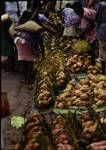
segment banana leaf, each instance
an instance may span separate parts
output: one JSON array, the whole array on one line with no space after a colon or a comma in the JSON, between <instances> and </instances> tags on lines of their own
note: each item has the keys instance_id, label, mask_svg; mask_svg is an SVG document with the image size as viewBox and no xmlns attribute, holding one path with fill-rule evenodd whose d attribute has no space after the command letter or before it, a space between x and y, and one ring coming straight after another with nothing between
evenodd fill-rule
<instances>
[{"instance_id":1,"label":"banana leaf","mask_svg":"<svg viewBox=\"0 0 106 150\"><path fill-rule=\"evenodd\" d=\"M88 110L86 106L79 106L81 107L76 106L72 106L68 109L63 109L53 108L53 112L57 114L68 114L69 111L74 114L76 111L76 114L80 115L84 113L88 112ZM94 109L96 113L105 112L106 110L106 106L97 107L96 105L93 105L90 107Z\"/></svg>"}]
</instances>

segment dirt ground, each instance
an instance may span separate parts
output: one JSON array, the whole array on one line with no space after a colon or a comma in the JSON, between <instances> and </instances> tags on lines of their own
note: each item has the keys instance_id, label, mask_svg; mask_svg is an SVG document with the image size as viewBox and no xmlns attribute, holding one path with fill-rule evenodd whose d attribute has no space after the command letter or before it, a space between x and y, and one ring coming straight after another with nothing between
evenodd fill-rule
<instances>
[{"instance_id":1,"label":"dirt ground","mask_svg":"<svg viewBox=\"0 0 106 150\"><path fill-rule=\"evenodd\" d=\"M17 131L15 128L11 127L10 121L12 116L23 116L23 113L24 115L26 105L28 104L31 109L33 105L32 91L29 90L27 85L22 84L20 81L22 79L22 75L17 73L12 73L6 72L2 70L1 73L1 91L3 92L7 92L8 100L9 100L10 108L11 115L2 119L1 122L1 135L3 139L4 150L14 150L14 144L20 139L21 133L23 131Z\"/></svg>"}]
</instances>

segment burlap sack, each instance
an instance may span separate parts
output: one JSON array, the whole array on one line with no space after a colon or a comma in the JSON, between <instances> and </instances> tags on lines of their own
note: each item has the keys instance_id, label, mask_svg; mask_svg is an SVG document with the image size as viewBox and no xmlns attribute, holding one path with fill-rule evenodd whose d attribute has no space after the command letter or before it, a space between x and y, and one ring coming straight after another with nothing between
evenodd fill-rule
<instances>
[{"instance_id":1,"label":"burlap sack","mask_svg":"<svg viewBox=\"0 0 106 150\"><path fill-rule=\"evenodd\" d=\"M8 31L11 37L14 39L14 35L18 32L16 31L15 30L16 24L17 23L13 22L12 23L10 26Z\"/></svg>"},{"instance_id":2,"label":"burlap sack","mask_svg":"<svg viewBox=\"0 0 106 150\"><path fill-rule=\"evenodd\" d=\"M25 23L16 27L15 28L16 31L22 31L33 32L37 32L43 30L43 27L42 27L34 21L30 21L32 20L28 21Z\"/></svg>"},{"instance_id":3,"label":"burlap sack","mask_svg":"<svg viewBox=\"0 0 106 150\"><path fill-rule=\"evenodd\" d=\"M9 20L9 14L6 13L6 14L1 15L1 22L5 22L5 21Z\"/></svg>"}]
</instances>

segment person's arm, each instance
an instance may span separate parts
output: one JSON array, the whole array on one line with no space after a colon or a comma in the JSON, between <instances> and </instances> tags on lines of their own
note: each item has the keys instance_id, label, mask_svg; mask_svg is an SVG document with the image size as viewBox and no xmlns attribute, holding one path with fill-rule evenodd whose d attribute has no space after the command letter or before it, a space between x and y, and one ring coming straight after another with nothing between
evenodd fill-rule
<instances>
[{"instance_id":1,"label":"person's arm","mask_svg":"<svg viewBox=\"0 0 106 150\"><path fill-rule=\"evenodd\" d=\"M46 23L51 26L51 27L57 31L58 31L57 27L50 22L49 23L49 19L45 16L41 14L39 14L39 19L43 25L43 23ZM44 27L45 27L45 26L44 25Z\"/></svg>"},{"instance_id":2,"label":"person's arm","mask_svg":"<svg viewBox=\"0 0 106 150\"><path fill-rule=\"evenodd\" d=\"M50 29L46 26L42 24L40 24L44 29L44 31L47 31L53 34L56 34L57 32Z\"/></svg>"}]
</instances>

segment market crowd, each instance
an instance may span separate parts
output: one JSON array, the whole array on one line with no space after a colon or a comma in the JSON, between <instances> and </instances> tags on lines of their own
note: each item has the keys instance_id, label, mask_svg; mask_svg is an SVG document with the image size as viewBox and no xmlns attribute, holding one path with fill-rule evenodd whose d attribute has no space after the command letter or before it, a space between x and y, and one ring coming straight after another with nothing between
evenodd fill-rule
<instances>
[{"instance_id":1,"label":"market crowd","mask_svg":"<svg viewBox=\"0 0 106 150\"><path fill-rule=\"evenodd\" d=\"M29 84L34 82L34 79L35 73L33 70L33 63L36 56L40 54L42 57L42 59L47 59L45 58L44 37L44 31L47 31L52 33L55 34L58 32L58 28L52 24L49 20L49 14L51 10L54 14L55 13L55 9L56 1L41 1L43 2L37 0L27 1L27 9L17 18L19 19L14 21L10 18L12 17L8 14L5 14L5 8L2 12L1 20L2 20L1 34L2 38L1 46L2 52L1 56L8 56L8 60L10 61L11 66L11 70L14 70L15 65L17 60L18 60L18 64L23 67L24 78L21 82ZM59 14L63 22L64 27L63 31L60 32L64 33L62 35L63 41L67 39L71 40L74 38L78 38L81 40L83 39L87 41L91 47L91 49L89 52L90 56L91 54L92 61L92 65L95 65L96 61L96 56L97 54L96 49L99 49L99 59L101 63L102 69L102 74L106 75L106 2L105 0L97 1L99 2L92 0L84 0L86 1L77 0L72 3L68 3L64 8L60 9ZM27 27L29 28L25 30L25 23L31 23L32 20L33 22L33 26ZM54 32L44 26L45 23L47 23L52 27L54 28ZM13 26L16 26L17 30L13 30ZM34 24L36 27L36 29L33 28ZM23 30L21 26L21 25L23 25ZM20 26L21 28L19 31ZM19 11L18 14L19 16Z\"/></svg>"}]
</instances>

